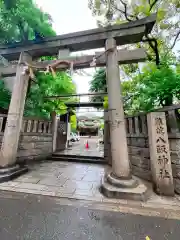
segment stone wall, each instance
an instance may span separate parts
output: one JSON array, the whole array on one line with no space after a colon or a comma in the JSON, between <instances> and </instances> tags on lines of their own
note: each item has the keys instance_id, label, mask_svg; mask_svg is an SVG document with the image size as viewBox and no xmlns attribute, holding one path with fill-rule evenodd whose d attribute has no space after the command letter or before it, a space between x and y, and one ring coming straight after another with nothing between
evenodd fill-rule
<instances>
[{"instance_id":1,"label":"stone wall","mask_svg":"<svg viewBox=\"0 0 180 240\"><path fill-rule=\"evenodd\" d=\"M52 123L51 121L36 119L28 118L24 118L22 126L20 138L19 143L19 147L17 155L17 162L26 162L34 160L42 159L46 158L52 154ZM6 119L6 115L0 115L0 144L2 141L3 135L5 127Z\"/></svg>"},{"instance_id":2,"label":"stone wall","mask_svg":"<svg viewBox=\"0 0 180 240\"><path fill-rule=\"evenodd\" d=\"M131 164L132 172L133 174L142 178L146 180L151 180L151 173L150 158L148 138L147 127L147 120L146 115L140 115L135 117L126 117L127 141L128 139L129 155ZM165 112L166 116L166 119L168 134L170 150L171 160L175 190L180 195L180 115L179 111L180 107L179 105L174 105L176 106L167 107L163 109L156 110L158 111Z\"/></svg>"},{"instance_id":3,"label":"stone wall","mask_svg":"<svg viewBox=\"0 0 180 240\"><path fill-rule=\"evenodd\" d=\"M126 117L126 124L127 138L129 154L129 157L131 165L132 173L137 176L138 176L143 179L147 180L151 180L151 175L150 158L147 128L147 120L146 115L140 115L142 116L132 117Z\"/></svg>"},{"instance_id":4,"label":"stone wall","mask_svg":"<svg viewBox=\"0 0 180 240\"><path fill-rule=\"evenodd\" d=\"M171 152L171 159L174 182L175 190L179 195L180 193L180 115L179 111L180 107L179 105L174 105L176 106L168 107L165 109L164 110L166 114L166 117L168 132L169 143Z\"/></svg>"},{"instance_id":5,"label":"stone wall","mask_svg":"<svg viewBox=\"0 0 180 240\"><path fill-rule=\"evenodd\" d=\"M147 123L147 119L146 115L140 115L142 116L132 117L126 117L125 119L126 125L127 139L129 155L130 162L133 175L135 175L143 179L147 180L151 180L151 176L150 157L149 149L148 136ZM105 130L104 128L105 135L104 137L106 138L104 142L105 142L104 146L105 148L105 156L110 166L111 164L111 155L109 154L110 146L110 135L109 130L110 132L108 116L105 115Z\"/></svg>"},{"instance_id":6,"label":"stone wall","mask_svg":"<svg viewBox=\"0 0 180 240\"><path fill-rule=\"evenodd\" d=\"M132 172L135 175L143 179L151 181L152 178L151 173L151 167L149 146L148 135L147 118L146 114L141 114L138 116L132 116L126 117L126 127L129 156ZM179 108L180 110L180 105L173 105L175 106L168 107L161 109L155 111L165 112L166 116L166 120L168 133L169 144L170 148L171 162L173 174L174 184L176 193L180 194L180 115ZM110 144L109 139L109 135L106 134L105 146L108 148L106 145ZM108 130L107 125L109 121L107 118L105 126L106 130ZM110 160L108 154L104 155ZM110 166L112 161L109 161Z\"/></svg>"}]
</instances>

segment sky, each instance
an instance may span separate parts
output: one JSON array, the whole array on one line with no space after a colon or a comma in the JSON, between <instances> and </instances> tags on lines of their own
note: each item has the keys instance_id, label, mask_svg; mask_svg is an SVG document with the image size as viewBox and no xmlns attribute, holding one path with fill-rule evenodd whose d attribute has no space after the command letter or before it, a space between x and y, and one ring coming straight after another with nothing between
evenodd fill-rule
<instances>
[{"instance_id":1,"label":"sky","mask_svg":"<svg viewBox=\"0 0 180 240\"><path fill-rule=\"evenodd\" d=\"M92 14L89 8L88 7L88 0L50 0L52 1L46 0L35 0L39 7L41 7L44 11L49 13L51 16L53 20L53 28L56 32L58 35L68 33L74 32L91 29L97 27L95 18L93 18ZM85 71L89 76L85 75L85 76L74 74L73 76L73 80L76 84L78 93L88 93L89 89L89 82L92 78L91 76L93 75L94 71L93 69L86 69ZM84 101L86 102L90 99L87 97L81 97L81 101ZM91 110L96 112L93 113L98 115L100 114L93 109ZM79 110L81 112L87 111L87 109L83 111L83 109ZM94 50L90 52L93 54Z\"/></svg>"},{"instance_id":2,"label":"sky","mask_svg":"<svg viewBox=\"0 0 180 240\"><path fill-rule=\"evenodd\" d=\"M94 19L91 13L91 12L88 8L88 0L50 0L52 1L46 0L35 0L39 7L40 7L51 15L53 20L53 27L57 34L63 34L68 33L96 28L97 27L95 17ZM73 80L76 84L78 93L87 93L89 89L89 81L90 81L92 77L90 76L80 76L76 74L73 75ZM88 74L92 75L94 71L90 69L89 69L85 71L89 73ZM81 101L87 101L87 98L81 98Z\"/></svg>"}]
</instances>

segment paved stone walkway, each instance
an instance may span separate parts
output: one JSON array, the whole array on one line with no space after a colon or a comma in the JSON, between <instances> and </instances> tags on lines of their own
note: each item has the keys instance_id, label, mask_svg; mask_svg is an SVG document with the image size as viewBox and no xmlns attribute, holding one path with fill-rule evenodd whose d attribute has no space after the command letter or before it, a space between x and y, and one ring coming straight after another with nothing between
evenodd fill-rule
<instances>
[{"instance_id":1,"label":"paved stone walkway","mask_svg":"<svg viewBox=\"0 0 180 240\"><path fill-rule=\"evenodd\" d=\"M102 200L102 196L99 192L99 188L101 180L105 172L105 166L98 165L82 164L62 162L45 162L38 165L38 164L31 167L31 171L20 177L12 181L5 183L0 184L0 189L7 189L16 191L21 192L33 193L38 194L55 196L64 197L78 198L83 199L95 199Z\"/></svg>"},{"instance_id":2,"label":"paved stone walkway","mask_svg":"<svg viewBox=\"0 0 180 240\"><path fill-rule=\"evenodd\" d=\"M62 154L81 156L101 157L104 157L104 145L102 144L97 144L98 140L98 137L90 137L92 138L85 137L81 137L79 142L76 142L72 143L72 147L64 151L60 152ZM88 140L89 145L89 149L87 149L86 150L85 145Z\"/></svg>"},{"instance_id":3,"label":"paved stone walkway","mask_svg":"<svg viewBox=\"0 0 180 240\"><path fill-rule=\"evenodd\" d=\"M102 177L103 177L107 167L103 165L91 164L70 163L66 162L53 162L47 161L35 165L31 167L31 171L20 177L15 180L0 184L0 190L12 191L25 193L29 193L41 195L54 196L62 198L84 200L93 202L100 203L116 204L116 207L123 206L135 206L149 208L146 212L147 215L159 215L159 209L163 209L165 216L169 217L170 212L166 213L166 209L170 209L180 211L180 201L178 195L174 198L167 198L158 196L152 192L150 199L146 202L142 202L125 200L109 199L103 196L99 191L99 189ZM132 212L132 208L126 210ZM151 210L154 209L154 212Z\"/></svg>"}]
</instances>

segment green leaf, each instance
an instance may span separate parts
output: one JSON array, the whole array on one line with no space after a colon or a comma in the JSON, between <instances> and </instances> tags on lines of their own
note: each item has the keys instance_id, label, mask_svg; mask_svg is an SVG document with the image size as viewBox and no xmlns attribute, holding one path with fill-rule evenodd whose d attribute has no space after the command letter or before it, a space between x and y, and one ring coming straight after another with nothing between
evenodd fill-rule
<instances>
[{"instance_id":1,"label":"green leaf","mask_svg":"<svg viewBox=\"0 0 180 240\"><path fill-rule=\"evenodd\" d=\"M157 14L157 20L159 21L163 20L166 15L167 11L168 10L162 9L159 8Z\"/></svg>"}]
</instances>

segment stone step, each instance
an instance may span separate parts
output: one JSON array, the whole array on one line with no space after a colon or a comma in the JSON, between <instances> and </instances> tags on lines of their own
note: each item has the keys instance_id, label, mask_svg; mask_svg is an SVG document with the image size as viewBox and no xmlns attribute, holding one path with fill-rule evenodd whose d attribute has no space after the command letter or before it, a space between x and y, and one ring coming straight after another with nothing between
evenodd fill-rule
<instances>
[{"instance_id":1,"label":"stone step","mask_svg":"<svg viewBox=\"0 0 180 240\"><path fill-rule=\"evenodd\" d=\"M51 158L52 161L60 161L77 162L91 163L102 164L107 164L107 163L104 158L98 157L83 156L71 155L67 155L53 154Z\"/></svg>"},{"instance_id":2,"label":"stone step","mask_svg":"<svg viewBox=\"0 0 180 240\"><path fill-rule=\"evenodd\" d=\"M69 157L78 158L82 159L80 158L85 159L83 158L90 159L95 159L93 160L98 159L104 160L104 157L98 156L83 155L70 154L66 153L68 154L62 153L58 152L60 153L53 153L52 157L53 156L55 156L60 157L58 156L62 157L66 157L64 158Z\"/></svg>"},{"instance_id":3,"label":"stone step","mask_svg":"<svg viewBox=\"0 0 180 240\"><path fill-rule=\"evenodd\" d=\"M23 166L17 165L13 167L1 168L0 171L0 183L1 183L12 180L27 172L28 172L28 168L27 166Z\"/></svg>"}]
</instances>

